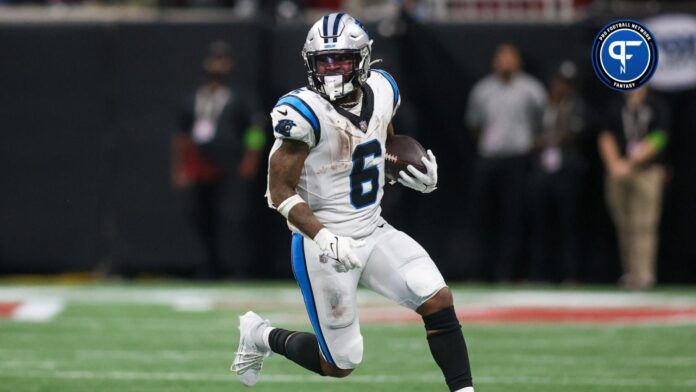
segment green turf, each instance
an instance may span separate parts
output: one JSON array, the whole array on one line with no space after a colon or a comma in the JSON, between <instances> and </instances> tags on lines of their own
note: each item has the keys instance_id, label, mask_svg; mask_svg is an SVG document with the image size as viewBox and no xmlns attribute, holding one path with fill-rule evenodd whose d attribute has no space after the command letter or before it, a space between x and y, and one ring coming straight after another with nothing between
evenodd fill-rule
<instances>
[{"instance_id":1,"label":"green turf","mask_svg":"<svg viewBox=\"0 0 696 392\"><path fill-rule=\"evenodd\" d=\"M85 288L82 299L69 302L65 311L52 321L45 323L28 323L0 320L0 391L246 391L227 370L237 343L236 316L245 309L228 308L199 312L178 312L170 306L146 303L90 300L90 288ZM476 325L463 327L469 346L477 392L517 391L552 392L696 391L696 325L676 325L591 326L585 325L527 325ZM334 380L313 376L279 356L270 357L264 366L262 379L253 391L446 391L440 372L431 359L421 325L415 324L399 325L364 325L363 330L365 351L362 365L348 379ZM268 288L256 287L271 292L292 286L274 285ZM308 330L308 325L285 325L289 327Z\"/></svg>"}]
</instances>

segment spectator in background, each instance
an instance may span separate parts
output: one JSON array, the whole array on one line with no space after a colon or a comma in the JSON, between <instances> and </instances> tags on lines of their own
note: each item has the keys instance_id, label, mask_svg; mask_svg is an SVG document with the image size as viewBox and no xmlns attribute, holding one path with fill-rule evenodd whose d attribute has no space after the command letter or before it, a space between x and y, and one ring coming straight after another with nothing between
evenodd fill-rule
<instances>
[{"instance_id":1,"label":"spectator in background","mask_svg":"<svg viewBox=\"0 0 696 392\"><path fill-rule=\"evenodd\" d=\"M549 101L544 111L542 132L537 135L530 184L531 218L532 240L530 244L531 256L530 280L535 281L545 281L556 277L549 276L549 272L556 270L564 282L575 282L578 277L579 255L578 232L578 208L581 177L585 167L585 163L579 151L578 140L585 126L584 103L576 92L575 84L576 68L572 62L564 62L552 79L549 88ZM561 262L560 271L552 263L553 259Z\"/></svg>"},{"instance_id":2,"label":"spectator in background","mask_svg":"<svg viewBox=\"0 0 696 392\"><path fill-rule=\"evenodd\" d=\"M242 277L248 274L250 251L249 241L246 237L248 230L246 223L249 203L249 182L257 175L261 152L265 144L265 134L256 126L252 118L254 112L248 96L243 96L229 86L229 79L234 65L228 44L221 41L210 43L208 55L203 62L206 80L196 91L191 103L182 116L180 131L173 137L172 179L175 189L186 190L187 209L205 252L205 262L197 272L198 278L213 279L231 275ZM229 245L231 255L221 255L222 243Z\"/></svg>"},{"instance_id":3,"label":"spectator in background","mask_svg":"<svg viewBox=\"0 0 696 392\"><path fill-rule=\"evenodd\" d=\"M616 227L623 272L620 282L624 287L632 289L644 289L653 286L655 282L655 263L657 252L657 232L661 211L661 203L664 175L664 168L661 162L661 153L666 145L669 126L668 114L663 104L650 94L648 88L644 87L624 94L622 102L611 106L607 117L608 123L605 129L599 134L599 149L607 174L605 185L605 192L609 210Z\"/></svg>"},{"instance_id":4,"label":"spectator in background","mask_svg":"<svg viewBox=\"0 0 696 392\"><path fill-rule=\"evenodd\" d=\"M519 257L522 234L523 197L527 181L529 158L535 134L540 127L542 114L546 101L546 94L542 84L522 70L522 61L518 49L510 44L502 44L497 48L493 60L493 73L477 83L471 91L465 121L477 140L479 157L475 166L472 186L473 196L472 203L475 235L479 246L478 259L479 278L489 278L492 272L498 280L508 280L512 278L514 262Z\"/></svg>"}]
</instances>

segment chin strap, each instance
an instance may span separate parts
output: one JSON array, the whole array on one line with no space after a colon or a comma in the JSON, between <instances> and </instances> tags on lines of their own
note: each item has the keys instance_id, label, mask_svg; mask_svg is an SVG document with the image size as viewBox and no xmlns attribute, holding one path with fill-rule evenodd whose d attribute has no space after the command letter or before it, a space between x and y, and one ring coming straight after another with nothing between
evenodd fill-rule
<instances>
[{"instance_id":1,"label":"chin strap","mask_svg":"<svg viewBox=\"0 0 696 392\"><path fill-rule=\"evenodd\" d=\"M348 94L354 90L353 82L343 83L343 75L329 75L324 77L323 87L325 93L329 98L330 101L335 101L335 100Z\"/></svg>"}]
</instances>

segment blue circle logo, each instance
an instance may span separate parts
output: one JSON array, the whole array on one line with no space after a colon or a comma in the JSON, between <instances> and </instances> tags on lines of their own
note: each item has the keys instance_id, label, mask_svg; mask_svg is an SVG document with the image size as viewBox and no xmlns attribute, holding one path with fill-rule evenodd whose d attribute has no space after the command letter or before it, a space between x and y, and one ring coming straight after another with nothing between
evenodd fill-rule
<instances>
[{"instance_id":1,"label":"blue circle logo","mask_svg":"<svg viewBox=\"0 0 696 392\"><path fill-rule=\"evenodd\" d=\"M595 38L592 49L592 61L594 70L599 79L606 85L614 90L623 91L639 88L651 78L657 66L658 55L657 44L651 32L644 26L636 21L628 20L618 20L608 24L602 28Z\"/></svg>"}]
</instances>

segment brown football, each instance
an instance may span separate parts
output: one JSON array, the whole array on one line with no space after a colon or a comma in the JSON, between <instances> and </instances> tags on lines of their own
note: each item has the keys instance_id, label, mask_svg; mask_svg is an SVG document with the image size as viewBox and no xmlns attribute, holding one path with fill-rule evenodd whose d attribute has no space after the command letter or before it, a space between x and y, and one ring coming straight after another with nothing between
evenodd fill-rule
<instances>
[{"instance_id":1,"label":"brown football","mask_svg":"<svg viewBox=\"0 0 696 392\"><path fill-rule=\"evenodd\" d=\"M400 178L399 173L402 170L409 174L411 173L407 170L407 165L412 165L421 172L426 173L427 169L420 158L427 156L426 151L419 142L410 136L397 134L387 138L386 144L385 167L385 174L388 180L396 180Z\"/></svg>"}]
</instances>

